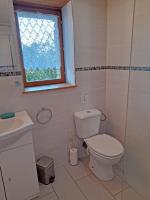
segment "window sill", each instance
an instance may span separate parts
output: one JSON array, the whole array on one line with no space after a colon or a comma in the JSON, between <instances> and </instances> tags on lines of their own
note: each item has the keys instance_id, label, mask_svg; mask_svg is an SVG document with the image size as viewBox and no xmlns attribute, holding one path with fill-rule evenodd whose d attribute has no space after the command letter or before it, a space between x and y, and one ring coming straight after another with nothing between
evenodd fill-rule
<instances>
[{"instance_id":1,"label":"window sill","mask_svg":"<svg viewBox=\"0 0 150 200\"><path fill-rule=\"evenodd\" d=\"M24 93L28 93L39 92L43 91L56 90L62 89L73 88L77 87L76 85L67 83L63 83L61 84L46 85L41 86L27 87L24 88Z\"/></svg>"}]
</instances>

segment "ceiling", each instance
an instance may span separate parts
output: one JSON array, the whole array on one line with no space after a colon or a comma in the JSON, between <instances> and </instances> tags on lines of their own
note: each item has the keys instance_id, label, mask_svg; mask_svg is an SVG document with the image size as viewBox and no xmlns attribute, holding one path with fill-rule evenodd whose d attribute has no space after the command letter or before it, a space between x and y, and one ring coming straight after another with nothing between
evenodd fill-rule
<instances>
[{"instance_id":1,"label":"ceiling","mask_svg":"<svg viewBox=\"0 0 150 200\"><path fill-rule=\"evenodd\" d=\"M13 1L18 3L19 2L28 3L32 3L46 5L53 7L58 7L59 8L63 7L66 3L70 1L71 0L15 0Z\"/></svg>"}]
</instances>

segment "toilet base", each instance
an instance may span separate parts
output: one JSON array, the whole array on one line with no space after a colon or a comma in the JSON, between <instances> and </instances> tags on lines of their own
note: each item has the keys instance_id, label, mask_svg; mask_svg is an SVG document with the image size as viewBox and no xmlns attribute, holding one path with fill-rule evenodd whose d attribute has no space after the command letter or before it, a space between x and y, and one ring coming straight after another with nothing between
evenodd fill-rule
<instances>
[{"instance_id":1,"label":"toilet base","mask_svg":"<svg viewBox=\"0 0 150 200\"><path fill-rule=\"evenodd\" d=\"M111 165L105 164L99 162L98 159L97 159L92 156L90 156L89 168L91 169L91 170L95 175L97 177L101 180L106 181L112 180L114 176L114 174L113 169Z\"/></svg>"}]
</instances>

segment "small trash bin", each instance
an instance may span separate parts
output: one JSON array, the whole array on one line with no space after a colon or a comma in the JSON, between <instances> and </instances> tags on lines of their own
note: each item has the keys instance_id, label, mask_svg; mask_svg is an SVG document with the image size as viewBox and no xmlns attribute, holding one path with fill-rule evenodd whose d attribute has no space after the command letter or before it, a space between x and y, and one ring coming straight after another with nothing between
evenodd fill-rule
<instances>
[{"instance_id":1,"label":"small trash bin","mask_svg":"<svg viewBox=\"0 0 150 200\"><path fill-rule=\"evenodd\" d=\"M47 185L54 182L55 178L54 166L54 162L53 158L51 158L47 156L43 156L37 160L37 170L39 182L43 183L43 184Z\"/></svg>"}]
</instances>

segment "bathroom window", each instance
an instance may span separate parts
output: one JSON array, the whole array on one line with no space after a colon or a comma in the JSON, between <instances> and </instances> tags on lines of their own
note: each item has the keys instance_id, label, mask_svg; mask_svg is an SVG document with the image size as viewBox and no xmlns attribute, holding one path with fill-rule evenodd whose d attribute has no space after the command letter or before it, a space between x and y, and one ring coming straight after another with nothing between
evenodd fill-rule
<instances>
[{"instance_id":1,"label":"bathroom window","mask_svg":"<svg viewBox=\"0 0 150 200\"><path fill-rule=\"evenodd\" d=\"M19 42L20 46L21 58L23 69L24 84L26 88L27 87L47 85L62 83L65 83L65 70L64 63L63 42L61 12L61 10L57 9L52 9L41 7L25 5L23 6L16 4L15 6L15 10L17 26Z\"/></svg>"}]
</instances>

